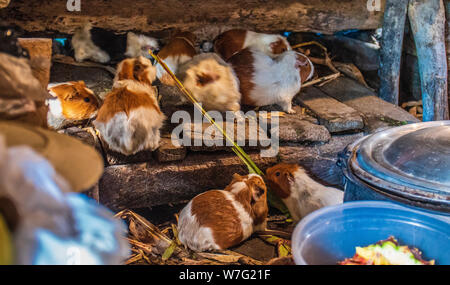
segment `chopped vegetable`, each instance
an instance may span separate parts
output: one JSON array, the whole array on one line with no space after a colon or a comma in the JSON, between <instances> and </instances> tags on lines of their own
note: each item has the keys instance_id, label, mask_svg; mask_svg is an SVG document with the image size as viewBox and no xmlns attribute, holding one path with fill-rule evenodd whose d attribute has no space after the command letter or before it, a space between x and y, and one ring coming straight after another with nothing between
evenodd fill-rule
<instances>
[{"instance_id":1,"label":"chopped vegetable","mask_svg":"<svg viewBox=\"0 0 450 285\"><path fill-rule=\"evenodd\" d=\"M421 252L415 248L412 249L407 246L400 246L397 240L392 236L387 239L365 247L356 247L356 253L352 258L348 258L338 263L340 265L434 265L435 261L434 260L428 261L423 260L421 256Z\"/></svg>"}]
</instances>

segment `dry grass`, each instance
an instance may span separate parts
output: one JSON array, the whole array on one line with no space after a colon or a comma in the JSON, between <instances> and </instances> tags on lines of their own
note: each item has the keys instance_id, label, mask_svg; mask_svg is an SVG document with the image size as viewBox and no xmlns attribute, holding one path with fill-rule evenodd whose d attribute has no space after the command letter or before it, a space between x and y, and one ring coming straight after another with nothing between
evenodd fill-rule
<instances>
[{"instance_id":1,"label":"dry grass","mask_svg":"<svg viewBox=\"0 0 450 285\"><path fill-rule=\"evenodd\" d=\"M116 217L124 220L128 226L129 233L127 239L131 246L132 250L132 254L125 264L130 265L262 265L267 263L230 250L211 252L196 253L184 247L177 238L177 228L174 224L160 229L138 214L130 210L125 210L116 214ZM290 246L290 241L270 234L284 233L275 231L267 231L262 233L258 237L266 242L271 244L277 249L278 257L285 257L291 255Z\"/></svg>"}]
</instances>

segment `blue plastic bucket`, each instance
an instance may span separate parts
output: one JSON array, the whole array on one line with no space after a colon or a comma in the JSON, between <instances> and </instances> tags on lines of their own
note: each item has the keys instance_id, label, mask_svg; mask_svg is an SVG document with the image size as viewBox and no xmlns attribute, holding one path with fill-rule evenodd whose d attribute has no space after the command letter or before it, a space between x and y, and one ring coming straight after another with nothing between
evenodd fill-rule
<instances>
[{"instance_id":1,"label":"blue plastic bucket","mask_svg":"<svg viewBox=\"0 0 450 285\"><path fill-rule=\"evenodd\" d=\"M300 265L334 265L338 262L353 256L357 246L366 246L388 238L390 236L394 236L400 244L418 248L422 253L423 259L428 260L434 259L437 265L450 264L450 224L448 219L438 217L390 202L378 201L356 201L323 208L308 215L297 225L292 237L292 249L295 262Z\"/></svg>"}]
</instances>

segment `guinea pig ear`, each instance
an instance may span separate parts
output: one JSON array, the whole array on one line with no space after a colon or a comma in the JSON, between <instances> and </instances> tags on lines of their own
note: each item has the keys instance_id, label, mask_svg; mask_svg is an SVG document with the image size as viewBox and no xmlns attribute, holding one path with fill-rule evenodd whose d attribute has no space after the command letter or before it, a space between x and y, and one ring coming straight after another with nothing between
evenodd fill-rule
<instances>
[{"instance_id":1,"label":"guinea pig ear","mask_svg":"<svg viewBox=\"0 0 450 285\"><path fill-rule=\"evenodd\" d=\"M252 204L257 202L265 193L266 192L266 188L258 183L251 183L250 188L252 192L252 197L251 202Z\"/></svg>"},{"instance_id":2,"label":"guinea pig ear","mask_svg":"<svg viewBox=\"0 0 450 285\"><path fill-rule=\"evenodd\" d=\"M237 173L234 173L233 176L233 180L242 180L242 176Z\"/></svg>"},{"instance_id":3,"label":"guinea pig ear","mask_svg":"<svg viewBox=\"0 0 450 285\"><path fill-rule=\"evenodd\" d=\"M270 46L271 49L273 54L280 54L288 50L288 48L283 40L281 38L276 41L271 43Z\"/></svg>"},{"instance_id":4,"label":"guinea pig ear","mask_svg":"<svg viewBox=\"0 0 450 285\"><path fill-rule=\"evenodd\" d=\"M295 67L298 68L302 66L307 66L308 62L308 58L307 60L306 56L299 54L297 54L296 57L296 62Z\"/></svg>"},{"instance_id":5,"label":"guinea pig ear","mask_svg":"<svg viewBox=\"0 0 450 285\"><path fill-rule=\"evenodd\" d=\"M71 100L74 98L77 93L75 86L69 85L65 86L63 86L63 90L61 90L62 95L61 97L64 101Z\"/></svg>"},{"instance_id":6,"label":"guinea pig ear","mask_svg":"<svg viewBox=\"0 0 450 285\"><path fill-rule=\"evenodd\" d=\"M197 86L204 86L213 82L221 78L220 77L220 76L216 74L212 73L197 73L196 76Z\"/></svg>"}]
</instances>

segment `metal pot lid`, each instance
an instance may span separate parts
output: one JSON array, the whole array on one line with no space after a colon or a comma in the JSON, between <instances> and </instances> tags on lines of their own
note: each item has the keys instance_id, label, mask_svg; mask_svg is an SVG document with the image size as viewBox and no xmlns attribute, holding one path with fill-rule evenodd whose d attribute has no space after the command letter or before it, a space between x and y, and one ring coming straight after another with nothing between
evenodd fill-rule
<instances>
[{"instance_id":1,"label":"metal pot lid","mask_svg":"<svg viewBox=\"0 0 450 285\"><path fill-rule=\"evenodd\" d=\"M373 185L402 196L434 203L437 202L450 203L450 121L438 121L413 124L389 129L372 135L360 141L354 152L350 165L358 177Z\"/></svg>"}]
</instances>

